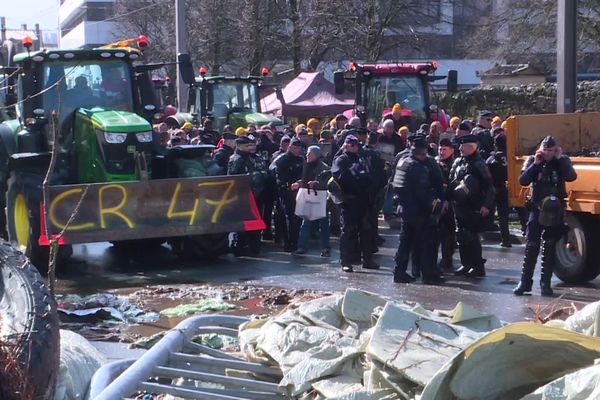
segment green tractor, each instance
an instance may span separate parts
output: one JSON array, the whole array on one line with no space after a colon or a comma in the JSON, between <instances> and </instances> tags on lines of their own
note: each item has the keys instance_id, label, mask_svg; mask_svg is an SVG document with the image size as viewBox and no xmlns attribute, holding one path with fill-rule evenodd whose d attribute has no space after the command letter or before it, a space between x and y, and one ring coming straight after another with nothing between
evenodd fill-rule
<instances>
[{"instance_id":1,"label":"green tractor","mask_svg":"<svg viewBox=\"0 0 600 400\"><path fill-rule=\"evenodd\" d=\"M283 122L278 118L262 113L260 103L260 91L263 86L263 79L268 73L267 69L263 68L263 77L256 76L240 77L214 76L206 77L206 68L200 67L200 76L189 86L188 101L188 114L176 114L170 118L180 124L186 120L192 120L197 123L201 122L204 117L211 115L214 119L213 127L220 133L225 125L231 125L233 130L253 124L258 126L273 123L280 126Z\"/></svg>"},{"instance_id":2,"label":"green tractor","mask_svg":"<svg viewBox=\"0 0 600 400\"><path fill-rule=\"evenodd\" d=\"M199 166L209 161L212 146L178 146L168 149L162 149L150 123L157 109L157 102L149 72L165 64L141 65L142 51L123 43L118 45L92 49L68 50L47 49L17 54L13 58L13 65L6 72L17 75L18 98L15 105L17 118L0 124L0 190L5 191L6 229L9 240L19 246L39 268L47 264L48 247L53 239L59 240L61 258L71 255L71 244L108 241L119 243L169 241L176 252L193 255L214 255L227 246L227 232L264 229L250 189L248 176L211 176L207 171L183 174L178 166L182 160L196 160ZM190 85L195 81L188 55L179 55L182 78ZM53 173L45 194L42 185L54 153Z\"/></svg>"}]
</instances>

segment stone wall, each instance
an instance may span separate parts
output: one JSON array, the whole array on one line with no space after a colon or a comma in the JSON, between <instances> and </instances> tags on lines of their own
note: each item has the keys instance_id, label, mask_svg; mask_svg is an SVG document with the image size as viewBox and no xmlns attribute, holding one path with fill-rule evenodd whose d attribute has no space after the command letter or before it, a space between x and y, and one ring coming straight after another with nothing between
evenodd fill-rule
<instances>
[{"instance_id":1,"label":"stone wall","mask_svg":"<svg viewBox=\"0 0 600 400\"><path fill-rule=\"evenodd\" d=\"M466 118L474 118L478 110L488 109L503 117L519 114L529 114L552 113L556 112L556 97L557 91L555 83L545 83L545 84L510 87L481 86L467 91L455 93L444 93L439 96L438 103L452 115L456 115ZM600 81L579 82L578 89L577 109L585 109L589 111L600 111Z\"/></svg>"}]
</instances>

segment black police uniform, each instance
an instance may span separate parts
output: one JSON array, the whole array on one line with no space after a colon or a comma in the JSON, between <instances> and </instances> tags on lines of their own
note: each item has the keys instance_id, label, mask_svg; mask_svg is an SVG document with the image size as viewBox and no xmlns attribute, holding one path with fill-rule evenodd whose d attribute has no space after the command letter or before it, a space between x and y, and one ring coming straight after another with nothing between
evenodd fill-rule
<instances>
[{"instance_id":1,"label":"black police uniform","mask_svg":"<svg viewBox=\"0 0 600 400\"><path fill-rule=\"evenodd\" d=\"M264 240L272 240L274 236L271 229L273 211L277 197L277 187L274 175L269 173L261 199L262 208L260 209L262 217L265 223L266 227L262 234ZM259 155L266 165L270 165L274 153L278 150L278 146L271 140L268 137L265 133L261 132L258 141L256 154Z\"/></svg>"},{"instance_id":2,"label":"black police uniform","mask_svg":"<svg viewBox=\"0 0 600 400\"><path fill-rule=\"evenodd\" d=\"M279 199L281 205L285 216L286 229L284 239L284 251L296 251L300 225L301 220L295 214L296 196L296 192L291 190L291 185L301 179L305 158L301 156L295 156L289 150L273 161L273 167L275 174ZM294 138L291 142L290 146L294 145L301 146L300 140Z\"/></svg>"},{"instance_id":3,"label":"black police uniform","mask_svg":"<svg viewBox=\"0 0 600 400\"><path fill-rule=\"evenodd\" d=\"M577 175L568 156L562 155L557 158L537 164L535 162L535 156L530 156L524 165L519 181L520 185L527 186L531 184L531 198L529 202L529 217L527 225L527 240L520 282L513 292L518 295L531 291L535 266L541 245L541 239L544 240L542 251L540 286L542 295L549 296L553 294L551 286L551 279L555 263L555 248L557 242L566 230L563 220L564 206L564 199L567 195L564 183L576 180ZM542 146L551 147L556 145L555 139L550 136L544 139ZM550 213L550 218L543 218L545 213Z\"/></svg>"},{"instance_id":4,"label":"black police uniform","mask_svg":"<svg viewBox=\"0 0 600 400\"><path fill-rule=\"evenodd\" d=\"M482 257L482 249L480 241L480 235L482 224L481 207L485 206L489 211L493 208L494 192L491 175L479 153L476 152L469 156L457 158L451 168L449 185L453 202L457 226L457 236L459 244L459 252L462 265L455 273L460 274L467 274L474 277L485 277L484 261ZM477 138L472 135L465 135L460 138L461 143L472 143L477 142Z\"/></svg>"},{"instance_id":5,"label":"black police uniform","mask_svg":"<svg viewBox=\"0 0 600 400\"><path fill-rule=\"evenodd\" d=\"M498 138L497 141L503 141L504 145L496 146L497 150L491 153L486 162L491 175L495 191L495 204L498 215L498 220L500 228L501 238L501 246L506 247L512 247L510 237L508 223L509 213L508 190L506 184L508 177L506 154L504 150L506 148L505 139ZM490 214L490 222L493 222L493 210Z\"/></svg>"},{"instance_id":6,"label":"black police uniform","mask_svg":"<svg viewBox=\"0 0 600 400\"><path fill-rule=\"evenodd\" d=\"M490 129L486 128L479 124L478 124L472 129L471 134L475 136L479 139L480 146L479 147L479 151L484 161L488 158L490 154L494 149L493 135ZM489 111L481 111L479 115L481 117L491 117L492 113Z\"/></svg>"},{"instance_id":7,"label":"black police uniform","mask_svg":"<svg viewBox=\"0 0 600 400\"><path fill-rule=\"evenodd\" d=\"M452 205L450 204L445 213L441 216L439 226L439 233L441 252L441 259L438 265L439 269L443 271L453 271L453 256L456 245L456 228L454 210ZM446 198L450 197L449 192L449 183L450 171L454 162L454 157L453 155L444 160L440 159L438 155L436 159L440 168L443 180L444 193Z\"/></svg>"},{"instance_id":8,"label":"black police uniform","mask_svg":"<svg viewBox=\"0 0 600 400\"><path fill-rule=\"evenodd\" d=\"M220 148L216 149L213 154L213 158L216 162L220 169L220 173L224 175L227 174L229 161L230 157L234 154L235 150L231 147L223 144Z\"/></svg>"},{"instance_id":9,"label":"black police uniform","mask_svg":"<svg viewBox=\"0 0 600 400\"><path fill-rule=\"evenodd\" d=\"M343 200L340 206L342 221L342 231L340 237L340 250L342 269L347 272L353 272L352 263L354 259L356 242L358 237L358 247L362 254L363 268L376 269L380 267L374 263L372 259L373 254L370 225L368 219L367 207L372 183L368 162L362 155L346 151L343 151L341 155L336 158L331 169L331 173L341 190ZM358 144L358 140L354 136L353 140Z\"/></svg>"},{"instance_id":10,"label":"black police uniform","mask_svg":"<svg viewBox=\"0 0 600 400\"><path fill-rule=\"evenodd\" d=\"M383 244L382 238L379 236L378 223L379 212L383 205L385 194L385 189L389 175L386 171L385 161L381 157L379 153L374 146L368 144L363 147L363 155L368 163L372 181L372 191L369 197L368 210L370 227L372 231L372 242L371 249L375 252L379 245Z\"/></svg>"},{"instance_id":11,"label":"black police uniform","mask_svg":"<svg viewBox=\"0 0 600 400\"><path fill-rule=\"evenodd\" d=\"M398 195L401 208L402 224L398 249L395 258L394 281L408 283L415 279L406 273L411 251L415 254L419 264L420 273L425 283L439 283L443 280L436 269L437 251L437 216L441 211L443 196L441 181L441 172L437 164L428 157L422 161L415 157L415 151L426 151L427 145L425 139L421 138L413 142L410 156L400 159L397 165L393 183L394 189Z\"/></svg>"},{"instance_id":12,"label":"black police uniform","mask_svg":"<svg viewBox=\"0 0 600 400\"><path fill-rule=\"evenodd\" d=\"M261 209L262 205L263 194L268 177L268 172L266 164L258 155L242 151L238 148L230 158L228 166L228 175L238 175L249 174L251 178L251 187L257 203L258 208ZM255 254L260 252L260 231L238 232L232 244L234 254L239 255L248 247L251 252ZM249 143L251 140L243 137L235 141L241 144Z\"/></svg>"}]
</instances>

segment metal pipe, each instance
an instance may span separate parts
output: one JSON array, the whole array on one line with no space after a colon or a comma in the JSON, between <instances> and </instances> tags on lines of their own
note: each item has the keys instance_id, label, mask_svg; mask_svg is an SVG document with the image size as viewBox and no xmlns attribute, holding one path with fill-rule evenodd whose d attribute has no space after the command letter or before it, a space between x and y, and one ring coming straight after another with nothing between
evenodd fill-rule
<instances>
[{"instance_id":1,"label":"metal pipe","mask_svg":"<svg viewBox=\"0 0 600 400\"><path fill-rule=\"evenodd\" d=\"M557 37L557 113L570 113L575 111L577 99L577 40L576 36L577 26L577 0L558 0Z\"/></svg>"},{"instance_id":2,"label":"metal pipe","mask_svg":"<svg viewBox=\"0 0 600 400\"><path fill-rule=\"evenodd\" d=\"M172 378L183 378L198 381L219 383L223 384L227 387L236 387L259 391L268 392L281 393L282 391L277 384L255 380L227 376L216 374L197 372L186 370L159 366L155 368L153 376Z\"/></svg>"},{"instance_id":3,"label":"metal pipe","mask_svg":"<svg viewBox=\"0 0 600 400\"><path fill-rule=\"evenodd\" d=\"M184 53L188 53L188 48L187 44L188 40L188 36L186 24L186 15L185 0L175 0L175 14L176 36L176 51L177 55ZM187 109L187 100L185 96L187 92L187 86L183 80L180 71L180 67L178 63L177 68L177 92L178 110L183 111Z\"/></svg>"},{"instance_id":4,"label":"metal pipe","mask_svg":"<svg viewBox=\"0 0 600 400\"><path fill-rule=\"evenodd\" d=\"M283 395L279 394L250 392L242 390L228 389L200 388L191 388L167 385L149 382L144 382L142 385L142 389L147 391L163 393L178 396L188 399L221 399L264 400L277 400L284 399Z\"/></svg>"},{"instance_id":5,"label":"metal pipe","mask_svg":"<svg viewBox=\"0 0 600 400\"><path fill-rule=\"evenodd\" d=\"M267 367L262 364L244 361L232 360L225 360L174 352L168 360L172 363L181 361L192 364L196 363L201 364L209 364L215 367L223 367L248 371L273 376L281 376L282 374L280 370L272 367Z\"/></svg>"},{"instance_id":6,"label":"metal pipe","mask_svg":"<svg viewBox=\"0 0 600 400\"><path fill-rule=\"evenodd\" d=\"M99 400L103 399L110 400L126 398L140 389L142 383L148 379L156 366L166 365L169 359L171 354L182 350L186 341L192 338L199 326L216 325L233 328L248 320L247 318L231 316L209 315L190 318L183 321L165 335L166 336L141 357L129 368L125 371L100 393L93 400Z\"/></svg>"}]
</instances>

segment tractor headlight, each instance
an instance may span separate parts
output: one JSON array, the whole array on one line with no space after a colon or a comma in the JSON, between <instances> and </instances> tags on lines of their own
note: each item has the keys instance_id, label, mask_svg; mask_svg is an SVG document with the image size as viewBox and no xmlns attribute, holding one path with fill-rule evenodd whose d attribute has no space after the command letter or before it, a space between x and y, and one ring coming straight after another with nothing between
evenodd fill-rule
<instances>
[{"instance_id":1,"label":"tractor headlight","mask_svg":"<svg viewBox=\"0 0 600 400\"><path fill-rule=\"evenodd\" d=\"M118 133L104 132L104 137L107 143L116 144L124 143L125 142L127 138L127 134L123 133Z\"/></svg>"},{"instance_id":2,"label":"tractor headlight","mask_svg":"<svg viewBox=\"0 0 600 400\"><path fill-rule=\"evenodd\" d=\"M148 132L144 132L136 133L136 137L139 143L147 143L152 142L152 136L153 136L151 131L146 131Z\"/></svg>"}]
</instances>

